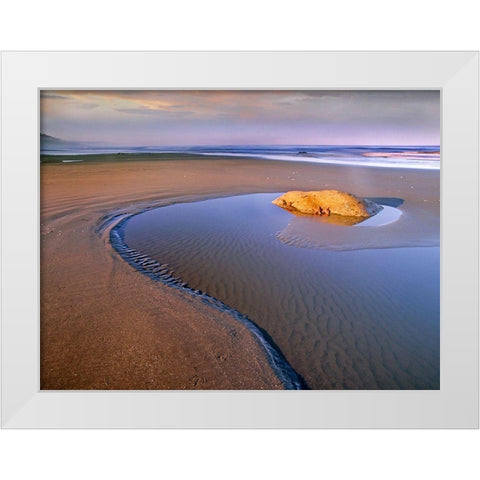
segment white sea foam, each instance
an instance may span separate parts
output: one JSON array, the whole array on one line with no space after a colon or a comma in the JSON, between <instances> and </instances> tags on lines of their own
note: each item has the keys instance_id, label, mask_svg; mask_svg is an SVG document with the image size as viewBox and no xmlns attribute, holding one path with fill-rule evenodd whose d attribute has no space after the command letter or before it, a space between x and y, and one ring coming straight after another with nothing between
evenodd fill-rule
<instances>
[{"instance_id":1,"label":"white sea foam","mask_svg":"<svg viewBox=\"0 0 480 480\"><path fill-rule=\"evenodd\" d=\"M427 155L428 160L413 156L367 157L360 159L357 157L346 157L342 158L332 157L321 157L302 155L303 156L293 155L269 154L245 153L215 152L199 152L200 155L215 156L249 157L273 160L287 161L306 162L322 164L344 165L353 166L393 168L415 169L434 170L440 170L440 160L432 160Z\"/></svg>"}]
</instances>

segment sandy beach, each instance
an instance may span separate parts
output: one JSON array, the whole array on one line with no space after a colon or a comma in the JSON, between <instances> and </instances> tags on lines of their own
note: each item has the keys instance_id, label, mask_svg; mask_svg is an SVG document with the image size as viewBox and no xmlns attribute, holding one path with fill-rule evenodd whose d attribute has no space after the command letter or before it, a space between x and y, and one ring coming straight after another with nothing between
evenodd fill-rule
<instances>
[{"instance_id":1,"label":"sandy beach","mask_svg":"<svg viewBox=\"0 0 480 480\"><path fill-rule=\"evenodd\" d=\"M402 198L404 204L439 214L439 171L322 165L300 162L164 154L124 156L45 157L41 168L41 389L283 389L283 385L270 365L263 349L247 328L226 313L213 309L191 295L153 281L126 263L109 244L109 231L123 215L138 212L150 207L244 193L276 192L333 188L350 192L360 196ZM84 161L62 163L64 159Z\"/></svg>"}]
</instances>

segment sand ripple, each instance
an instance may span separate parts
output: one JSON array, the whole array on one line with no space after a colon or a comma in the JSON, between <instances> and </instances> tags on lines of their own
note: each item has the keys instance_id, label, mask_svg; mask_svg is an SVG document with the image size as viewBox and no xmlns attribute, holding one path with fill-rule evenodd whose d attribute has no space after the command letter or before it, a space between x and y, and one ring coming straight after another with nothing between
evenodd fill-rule
<instances>
[{"instance_id":1,"label":"sand ripple","mask_svg":"<svg viewBox=\"0 0 480 480\"><path fill-rule=\"evenodd\" d=\"M438 219L416 205L402 205L403 214L398 221L380 228L336 227L322 225L319 236L318 224L298 219L270 204L275 195L259 194L164 207L135 216L125 224L125 243L141 253L137 258L144 262L147 255L153 267L158 262L193 289L203 292L247 316L268 333L292 366L312 388L393 389L430 389L439 387L439 266ZM419 215L423 220L419 229Z\"/></svg>"}]
</instances>

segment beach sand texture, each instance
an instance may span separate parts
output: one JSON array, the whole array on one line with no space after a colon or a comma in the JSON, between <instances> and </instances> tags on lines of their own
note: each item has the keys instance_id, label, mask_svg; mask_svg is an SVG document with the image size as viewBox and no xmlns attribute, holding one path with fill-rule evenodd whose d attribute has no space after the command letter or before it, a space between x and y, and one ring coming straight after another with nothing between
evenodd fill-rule
<instances>
[{"instance_id":1,"label":"beach sand texture","mask_svg":"<svg viewBox=\"0 0 480 480\"><path fill-rule=\"evenodd\" d=\"M121 162L108 161L110 157L84 157L84 162L42 163L41 171L41 389L282 389L283 385L271 367L263 349L247 328L228 315L202 303L200 299L153 281L130 266L114 251L109 242L109 230L122 214L140 211L148 207L242 193L273 192L293 190L341 189L364 197L396 197L430 211L439 212L439 171L431 171L334 166L282 161L161 155L144 157L123 155Z\"/></svg>"}]
</instances>

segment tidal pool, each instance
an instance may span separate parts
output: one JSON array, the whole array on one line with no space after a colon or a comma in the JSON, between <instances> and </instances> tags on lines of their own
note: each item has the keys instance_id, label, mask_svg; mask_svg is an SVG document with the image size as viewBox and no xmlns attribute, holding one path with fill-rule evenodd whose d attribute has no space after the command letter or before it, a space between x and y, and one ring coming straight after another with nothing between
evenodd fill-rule
<instances>
[{"instance_id":1,"label":"tidal pool","mask_svg":"<svg viewBox=\"0 0 480 480\"><path fill-rule=\"evenodd\" d=\"M351 226L316 218L295 216L270 202L280 194L251 194L161 207L135 215L118 227L118 235L129 251L144 256L144 263L163 264L163 272L197 290L204 292L245 315L268 334L293 368L311 389L438 389L440 367L440 274L439 217L415 205L407 205L394 199L373 199L385 206L383 218Z\"/></svg>"}]
</instances>

